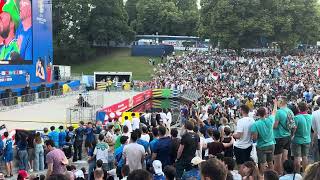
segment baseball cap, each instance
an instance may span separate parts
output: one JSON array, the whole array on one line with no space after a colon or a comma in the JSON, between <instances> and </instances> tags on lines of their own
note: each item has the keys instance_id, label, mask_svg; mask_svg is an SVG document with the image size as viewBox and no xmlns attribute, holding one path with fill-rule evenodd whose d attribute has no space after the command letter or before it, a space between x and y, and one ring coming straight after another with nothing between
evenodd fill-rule
<instances>
[{"instance_id":1,"label":"baseball cap","mask_svg":"<svg viewBox=\"0 0 320 180\"><path fill-rule=\"evenodd\" d=\"M162 168L162 164L159 160L155 160L155 162L154 160L152 164L155 172L155 174L163 174Z\"/></svg>"},{"instance_id":2,"label":"baseball cap","mask_svg":"<svg viewBox=\"0 0 320 180\"><path fill-rule=\"evenodd\" d=\"M191 164L194 166L198 165L202 162L205 160L203 160L199 157L195 156L197 157L195 157L191 160Z\"/></svg>"},{"instance_id":3,"label":"baseball cap","mask_svg":"<svg viewBox=\"0 0 320 180\"><path fill-rule=\"evenodd\" d=\"M25 178L29 177L29 173L28 175L27 171L23 170L19 170L18 172L18 176L22 177L20 178Z\"/></svg>"}]
</instances>

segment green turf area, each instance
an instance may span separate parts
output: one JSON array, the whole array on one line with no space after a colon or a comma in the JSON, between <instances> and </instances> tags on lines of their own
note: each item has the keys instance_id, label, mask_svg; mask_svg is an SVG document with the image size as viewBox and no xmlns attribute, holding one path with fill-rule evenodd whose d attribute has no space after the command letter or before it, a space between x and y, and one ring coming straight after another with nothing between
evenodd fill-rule
<instances>
[{"instance_id":1,"label":"green turf area","mask_svg":"<svg viewBox=\"0 0 320 180\"><path fill-rule=\"evenodd\" d=\"M92 74L99 71L102 72L106 71L113 72L133 72L133 80L142 80L146 81L151 79L151 75L153 72L153 66L149 64L149 57L132 57L130 54L130 49L124 48L114 49L109 53L111 54L101 57L99 57L83 64L75 65L72 66L72 73L82 73L88 75ZM156 62L158 62L160 58L156 58Z\"/></svg>"}]
</instances>

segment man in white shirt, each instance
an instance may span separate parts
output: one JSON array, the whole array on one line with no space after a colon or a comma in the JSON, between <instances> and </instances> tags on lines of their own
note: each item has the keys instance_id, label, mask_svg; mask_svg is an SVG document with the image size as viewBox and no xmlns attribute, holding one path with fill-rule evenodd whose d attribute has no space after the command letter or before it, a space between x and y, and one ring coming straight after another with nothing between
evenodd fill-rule
<instances>
[{"instance_id":1,"label":"man in white shirt","mask_svg":"<svg viewBox=\"0 0 320 180\"><path fill-rule=\"evenodd\" d=\"M108 152L109 148L108 144L104 142L104 136L105 135L101 134L99 136L99 142L96 146L94 150L94 151L93 155L94 154L96 158L96 160L102 160L103 164L103 168L106 170L109 170L107 169L108 167Z\"/></svg>"},{"instance_id":2,"label":"man in white shirt","mask_svg":"<svg viewBox=\"0 0 320 180\"><path fill-rule=\"evenodd\" d=\"M151 114L147 109L145 115L144 113L145 120L147 124L145 125L151 125Z\"/></svg>"},{"instance_id":3,"label":"man in white shirt","mask_svg":"<svg viewBox=\"0 0 320 180\"><path fill-rule=\"evenodd\" d=\"M148 130L146 126L143 126L142 128L142 132L140 140L141 139L145 141L148 142L150 141L150 137L148 133Z\"/></svg>"},{"instance_id":4,"label":"man in white shirt","mask_svg":"<svg viewBox=\"0 0 320 180\"><path fill-rule=\"evenodd\" d=\"M128 117L128 116L123 117L125 118L125 120L123 124L123 125L128 127L129 132L130 134L133 130L131 122Z\"/></svg>"},{"instance_id":5,"label":"man in white shirt","mask_svg":"<svg viewBox=\"0 0 320 180\"><path fill-rule=\"evenodd\" d=\"M140 119L135 116L135 113L130 114L132 115L132 129L134 130L139 129L140 121Z\"/></svg>"},{"instance_id":6,"label":"man in white shirt","mask_svg":"<svg viewBox=\"0 0 320 180\"><path fill-rule=\"evenodd\" d=\"M312 141L318 140L318 149L320 153L320 109L317 110L312 113L312 128L314 131L314 136ZM319 97L316 101L317 104L320 105L320 99Z\"/></svg>"},{"instance_id":7,"label":"man in white shirt","mask_svg":"<svg viewBox=\"0 0 320 180\"><path fill-rule=\"evenodd\" d=\"M166 123L167 121L167 116L163 109L162 109L160 113L160 116L163 122Z\"/></svg>"},{"instance_id":8,"label":"man in white shirt","mask_svg":"<svg viewBox=\"0 0 320 180\"><path fill-rule=\"evenodd\" d=\"M145 155L145 150L143 146L139 144L136 143L137 139L138 139L138 135L137 131L133 131L131 134L131 143L126 145L123 150L124 164L129 165L130 172L137 169L142 169L143 167Z\"/></svg>"},{"instance_id":9,"label":"man in white shirt","mask_svg":"<svg viewBox=\"0 0 320 180\"><path fill-rule=\"evenodd\" d=\"M166 121L166 126L168 130L169 133L171 129L172 117L171 111L169 108L168 111L166 115L167 123Z\"/></svg>"},{"instance_id":10,"label":"man in white shirt","mask_svg":"<svg viewBox=\"0 0 320 180\"><path fill-rule=\"evenodd\" d=\"M246 105L241 105L240 108L240 112L242 116L242 118L238 120L237 125L235 132L233 136L236 140L234 144L234 153L236 157L236 161L238 165L240 165L247 161L249 161L252 148L252 143L250 129L253 123L254 123L254 119L248 116L249 112L249 107Z\"/></svg>"}]
</instances>

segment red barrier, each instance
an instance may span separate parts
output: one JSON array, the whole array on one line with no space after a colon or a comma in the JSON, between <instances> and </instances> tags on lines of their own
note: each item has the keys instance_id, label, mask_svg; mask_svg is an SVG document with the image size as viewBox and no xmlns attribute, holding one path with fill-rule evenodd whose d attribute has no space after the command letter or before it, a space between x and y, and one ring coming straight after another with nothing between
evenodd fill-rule
<instances>
[{"instance_id":1,"label":"red barrier","mask_svg":"<svg viewBox=\"0 0 320 180\"><path fill-rule=\"evenodd\" d=\"M113 112L124 112L136 106L137 106L147 100L151 98L152 98L152 90L147 90L143 92L138 94L133 97L129 99L127 99L118 103L102 109L102 111L104 111L108 113Z\"/></svg>"},{"instance_id":2,"label":"red barrier","mask_svg":"<svg viewBox=\"0 0 320 180\"><path fill-rule=\"evenodd\" d=\"M130 103L129 99L127 99L118 103L103 109L103 111L108 112L123 112L130 109Z\"/></svg>"}]
</instances>

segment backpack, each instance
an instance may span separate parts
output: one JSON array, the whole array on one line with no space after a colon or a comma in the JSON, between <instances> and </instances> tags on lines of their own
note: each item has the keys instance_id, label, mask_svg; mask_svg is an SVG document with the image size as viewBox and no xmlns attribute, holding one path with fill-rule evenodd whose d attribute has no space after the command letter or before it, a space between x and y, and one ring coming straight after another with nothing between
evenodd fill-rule
<instances>
[{"instance_id":1,"label":"backpack","mask_svg":"<svg viewBox=\"0 0 320 180\"><path fill-rule=\"evenodd\" d=\"M286 130L290 132L296 127L294 119L294 115L288 111L285 111L287 115L286 123L285 126L279 122L282 127Z\"/></svg>"},{"instance_id":2,"label":"backpack","mask_svg":"<svg viewBox=\"0 0 320 180\"><path fill-rule=\"evenodd\" d=\"M70 144L65 144L62 149L63 149L63 151L65 155L68 159L72 157L72 145Z\"/></svg>"}]
</instances>

